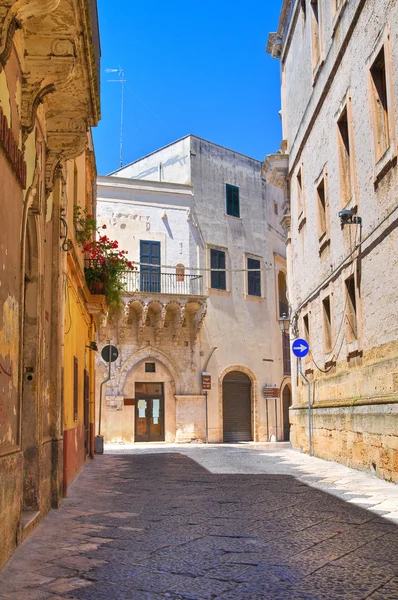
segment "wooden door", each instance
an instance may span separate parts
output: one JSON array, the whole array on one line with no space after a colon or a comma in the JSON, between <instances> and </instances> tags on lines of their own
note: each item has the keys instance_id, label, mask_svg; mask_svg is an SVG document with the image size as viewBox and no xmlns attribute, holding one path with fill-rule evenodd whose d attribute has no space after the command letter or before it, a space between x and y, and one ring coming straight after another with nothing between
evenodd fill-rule
<instances>
[{"instance_id":1,"label":"wooden door","mask_svg":"<svg viewBox=\"0 0 398 600\"><path fill-rule=\"evenodd\" d=\"M136 394L135 427L135 442L143 442L164 441L164 398L163 394L150 395ZM146 386L151 385L146 383Z\"/></svg>"}]
</instances>

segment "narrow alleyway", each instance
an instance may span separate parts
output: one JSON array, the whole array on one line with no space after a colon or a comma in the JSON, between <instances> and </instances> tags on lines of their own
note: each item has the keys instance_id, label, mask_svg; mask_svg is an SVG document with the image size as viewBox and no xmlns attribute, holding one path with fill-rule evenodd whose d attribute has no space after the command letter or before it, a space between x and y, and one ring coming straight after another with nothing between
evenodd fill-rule
<instances>
[{"instance_id":1,"label":"narrow alleyway","mask_svg":"<svg viewBox=\"0 0 398 600\"><path fill-rule=\"evenodd\" d=\"M338 600L398 600L398 487L336 464L308 457L287 449L272 451L256 446L136 447L97 457L89 463L73 485L61 509L53 511L18 550L0 575L0 600L114 600L206 599L229 600Z\"/></svg>"}]
</instances>

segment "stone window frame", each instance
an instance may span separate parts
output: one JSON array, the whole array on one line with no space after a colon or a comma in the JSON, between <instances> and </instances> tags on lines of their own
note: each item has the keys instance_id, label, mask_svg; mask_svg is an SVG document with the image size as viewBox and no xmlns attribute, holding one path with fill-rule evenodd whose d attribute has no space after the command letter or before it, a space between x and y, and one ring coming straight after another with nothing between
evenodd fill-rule
<instances>
[{"instance_id":1,"label":"stone window frame","mask_svg":"<svg viewBox=\"0 0 398 600\"><path fill-rule=\"evenodd\" d=\"M338 159L339 179L340 202L339 203L341 208L355 208L358 203L358 193L357 184L354 135L352 101L351 91L349 89L344 96L335 115L336 129L336 138ZM349 148L350 187L347 200L346 198L346 187L342 179L342 157L340 148L341 146L341 136L339 126L340 119L346 110L347 118L347 125Z\"/></svg>"},{"instance_id":2,"label":"stone window frame","mask_svg":"<svg viewBox=\"0 0 398 600\"><path fill-rule=\"evenodd\" d=\"M358 285L358 278L356 265L355 261L345 267L347 268L343 271L342 284L343 300L345 308L344 311L345 313L344 317L346 322L345 325L345 334L347 358L348 361L355 356L359 354L362 344L362 309L360 289ZM347 298L347 287L346 283L349 278L353 278L354 286L356 309L356 337L349 335L348 329L350 326L347 320L348 299Z\"/></svg>"},{"instance_id":3,"label":"stone window frame","mask_svg":"<svg viewBox=\"0 0 398 600\"><path fill-rule=\"evenodd\" d=\"M301 323L301 331L303 332L302 336L308 343L311 351L312 346L311 345L312 329L313 321L311 317L311 305L307 304L303 309ZM304 363L306 367L306 370L310 369L310 366L312 362L310 351L304 358Z\"/></svg>"},{"instance_id":4,"label":"stone window frame","mask_svg":"<svg viewBox=\"0 0 398 600\"><path fill-rule=\"evenodd\" d=\"M320 173L314 182L317 210L318 239L319 247L319 255L321 256L330 244L330 202L329 197L328 174L328 168L325 164ZM323 182L325 206L324 221L325 219L325 229L322 228L320 209L320 203L319 188Z\"/></svg>"},{"instance_id":5,"label":"stone window frame","mask_svg":"<svg viewBox=\"0 0 398 600\"><path fill-rule=\"evenodd\" d=\"M332 38L336 31L338 25L346 8L346 7L350 0L340 0L340 5L338 0L331 0L332 12Z\"/></svg>"},{"instance_id":6,"label":"stone window frame","mask_svg":"<svg viewBox=\"0 0 398 600\"><path fill-rule=\"evenodd\" d=\"M325 58L324 53L324 43L323 20L323 8L321 0L309 0L311 12L310 18L311 22L310 24L311 30L311 50L312 64L313 86L316 82L321 69L324 63ZM318 57L315 61L314 50L315 46L318 46ZM314 6L317 6L317 17L315 14Z\"/></svg>"},{"instance_id":7,"label":"stone window frame","mask_svg":"<svg viewBox=\"0 0 398 600\"><path fill-rule=\"evenodd\" d=\"M304 169L303 162L301 162L298 167L295 174L294 178L296 190L297 204L297 223L298 231L301 231L306 222L306 203L304 183Z\"/></svg>"},{"instance_id":8,"label":"stone window frame","mask_svg":"<svg viewBox=\"0 0 398 600\"><path fill-rule=\"evenodd\" d=\"M397 155L396 130L395 127L395 105L394 96L393 67L391 49L391 45L390 26L388 24L380 34L376 43L366 61L368 73L368 92L372 133L373 139L372 150L374 170L374 183L377 184L382 178L386 171L396 163ZM389 145L382 155L378 156L377 150L379 137L376 124L377 120L375 106L376 101L372 74L371 73L372 68L377 58L382 50L384 50L385 68L385 79L387 98L387 110L389 141Z\"/></svg>"},{"instance_id":9,"label":"stone window frame","mask_svg":"<svg viewBox=\"0 0 398 600\"><path fill-rule=\"evenodd\" d=\"M323 351L325 358L325 362L327 363L333 359L332 353L333 351L333 344L335 341L335 322L334 299L334 293L333 286L329 286L323 290L320 296L320 313L322 317L322 343ZM327 344L325 332L325 300L329 299L330 315L330 327L329 331L330 341L330 345Z\"/></svg>"}]
</instances>

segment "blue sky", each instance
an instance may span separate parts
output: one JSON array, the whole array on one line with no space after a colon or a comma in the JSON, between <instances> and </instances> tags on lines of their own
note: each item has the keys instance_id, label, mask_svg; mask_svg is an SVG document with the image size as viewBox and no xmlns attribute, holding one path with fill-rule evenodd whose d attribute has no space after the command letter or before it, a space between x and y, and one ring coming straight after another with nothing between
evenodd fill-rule
<instances>
[{"instance_id":1,"label":"blue sky","mask_svg":"<svg viewBox=\"0 0 398 600\"><path fill-rule=\"evenodd\" d=\"M122 67L125 72L125 94L123 163L127 164L142 156L190 133L261 160L266 154L278 150L281 138L281 125L278 113L280 109L280 81L279 62L265 53L268 32L276 30L282 0L248 0L242 3L236 0L168 1L154 0L150 2L98 0L102 53L101 83L102 101L102 120L94 133L98 170L98 174L107 174L119 167L119 147L121 84L106 81L119 78L117 74L106 73L105 69Z\"/></svg>"}]
</instances>

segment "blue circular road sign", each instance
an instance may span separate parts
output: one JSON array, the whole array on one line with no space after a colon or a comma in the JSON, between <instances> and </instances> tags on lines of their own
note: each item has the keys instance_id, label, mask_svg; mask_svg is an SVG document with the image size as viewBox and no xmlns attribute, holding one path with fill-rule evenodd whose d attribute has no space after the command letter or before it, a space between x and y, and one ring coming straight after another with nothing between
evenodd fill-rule
<instances>
[{"instance_id":1,"label":"blue circular road sign","mask_svg":"<svg viewBox=\"0 0 398 600\"><path fill-rule=\"evenodd\" d=\"M309 345L307 341L299 338L299 339L294 340L292 344L292 349L293 353L296 357L301 358L305 357L309 352Z\"/></svg>"}]
</instances>

